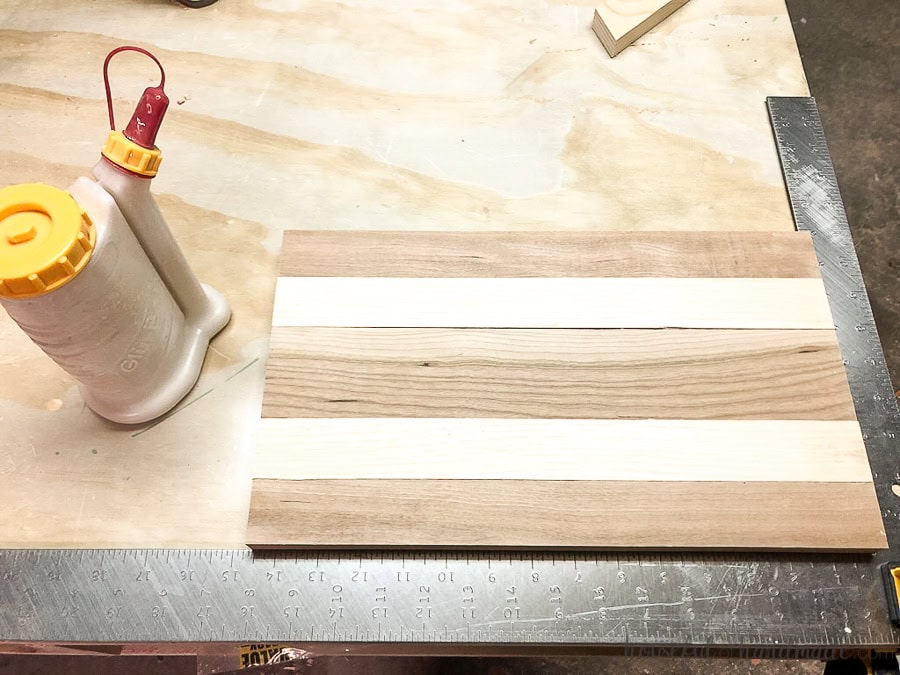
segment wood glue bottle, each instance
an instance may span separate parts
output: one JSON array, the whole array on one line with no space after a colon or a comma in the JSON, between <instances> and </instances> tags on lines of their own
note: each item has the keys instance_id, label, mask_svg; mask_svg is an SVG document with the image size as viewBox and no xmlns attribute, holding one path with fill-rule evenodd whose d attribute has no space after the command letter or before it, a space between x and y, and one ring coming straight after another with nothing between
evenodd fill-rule
<instances>
[{"instance_id":1,"label":"wood glue bottle","mask_svg":"<svg viewBox=\"0 0 900 675\"><path fill-rule=\"evenodd\" d=\"M16 185L0 190L0 302L13 319L51 358L77 380L86 403L98 414L115 422L133 424L152 420L173 408L195 385L211 338L229 322L231 312L226 299L214 289L198 282L148 190L162 158L154 141L168 104L163 75L159 86L147 88L125 132L115 131L107 74L109 60L121 50L138 51L158 60L138 47L122 47L110 53L103 67L112 128L93 171L96 181L80 177L65 191L43 184Z\"/></svg>"}]
</instances>

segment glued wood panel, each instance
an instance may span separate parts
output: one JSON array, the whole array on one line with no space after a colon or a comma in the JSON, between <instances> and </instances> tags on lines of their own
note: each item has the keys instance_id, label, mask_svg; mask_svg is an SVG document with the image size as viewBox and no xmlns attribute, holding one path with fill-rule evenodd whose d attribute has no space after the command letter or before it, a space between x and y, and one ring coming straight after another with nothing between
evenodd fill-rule
<instances>
[{"instance_id":1,"label":"glued wood panel","mask_svg":"<svg viewBox=\"0 0 900 675\"><path fill-rule=\"evenodd\" d=\"M258 442L266 451L259 454L253 474L260 479L304 480L391 479L672 481L705 481L868 482L870 473L858 424L854 421L715 420L501 419L346 419L263 418Z\"/></svg>"},{"instance_id":2,"label":"glued wood panel","mask_svg":"<svg viewBox=\"0 0 900 675\"><path fill-rule=\"evenodd\" d=\"M301 231L288 229L284 234L280 276L337 277L674 277L819 278L819 269L809 233L791 232L574 232L484 232L473 238L472 233L456 232Z\"/></svg>"},{"instance_id":3,"label":"glued wood panel","mask_svg":"<svg viewBox=\"0 0 900 675\"><path fill-rule=\"evenodd\" d=\"M247 542L256 549L289 546L489 547L504 546L548 548L771 549L865 551L887 546L878 511L872 483L770 482L521 481L515 480L283 480L255 479L251 505Z\"/></svg>"},{"instance_id":4,"label":"glued wood panel","mask_svg":"<svg viewBox=\"0 0 900 675\"><path fill-rule=\"evenodd\" d=\"M809 236L801 232L775 236L699 233L683 238L654 233L627 235L380 233L288 233L276 296L247 538L253 546L474 546L721 549L874 550L886 545L866 456Z\"/></svg>"},{"instance_id":5,"label":"glued wood panel","mask_svg":"<svg viewBox=\"0 0 900 675\"><path fill-rule=\"evenodd\" d=\"M654 328L825 329L834 328L821 279L589 278L407 278L351 277L278 277L272 326L405 327L597 328Z\"/></svg>"},{"instance_id":6,"label":"glued wood panel","mask_svg":"<svg viewBox=\"0 0 900 675\"><path fill-rule=\"evenodd\" d=\"M678 9L686 4L688 0L598 0L598 5L595 11L592 28L610 56L614 57L632 43L671 15Z\"/></svg>"},{"instance_id":7,"label":"glued wood panel","mask_svg":"<svg viewBox=\"0 0 900 675\"><path fill-rule=\"evenodd\" d=\"M265 417L468 417L738 419L856 419L834 331L666 330L614 330L384 329L274 327L271 340L263 407Z\"/></svg>"}]
</instances>

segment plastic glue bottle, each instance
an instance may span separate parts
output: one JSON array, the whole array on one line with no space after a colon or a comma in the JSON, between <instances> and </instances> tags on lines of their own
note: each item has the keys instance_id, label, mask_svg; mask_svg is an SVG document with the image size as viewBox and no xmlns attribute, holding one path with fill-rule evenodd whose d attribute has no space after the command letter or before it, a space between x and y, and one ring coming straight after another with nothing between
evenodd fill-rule
<instances>
[{"instance_id":1,"label":"plastic glue bottle","mask_svg":"<svg viewBox=\"0 0 900 675\"><path fill-rule=\"evenodd\" d=\"M41 349L78 381L85 402L99 415L115 422L134 424L154 419L173 408L196 383L210 339L230 321L229 303L216 290L197 281L148 189L162 158L155 139L168 104L163 67L153 55L138 47L123 47L110 52L103 67L111 129L93 172L95 180L79 178L65 191L44 184L23 184L0 189L0 304ZM160 85L146 89L125 131L115 131L107 68L112 57L123 50L137 51L151 57L161 70Z\"/></svg>"}]
</instances>

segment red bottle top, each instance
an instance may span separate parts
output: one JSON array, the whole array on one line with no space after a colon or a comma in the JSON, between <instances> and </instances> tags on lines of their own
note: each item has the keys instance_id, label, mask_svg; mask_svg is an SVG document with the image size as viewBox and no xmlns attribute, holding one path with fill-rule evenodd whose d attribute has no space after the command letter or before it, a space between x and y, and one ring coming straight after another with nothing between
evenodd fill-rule
<instances>
[{"instance_id":1,"label":"red bottle top","mask_svg":"<svg viewBox=\"0 0 900 675\"><path fill-rule=\"evenodd\" d=\"M131 46L124 46L113 50L108 54L104 63L104 78L111 130L115 130L114 113L108 75L108 67L111 60L115 55L123 51L134 51L145 55L152 59L159 68L161 77L160 82L157 86L146 88L131 118L123 133L127 139L147 149L154 149L156 138L169 104L169 100L164 91L165 73L159 60L151 53L139 47Z\"/></svg>"},{"instance_id":2,"label":"red bottle top","mask_svg":"<svg viewBox=\"0 0 900 675\"><path fill-rule=\"evenodd\" d=\"M146 88L136 108L130 121L123 132L128 139L148 149L153 149L155 145L155 140L168 106L169 100L161 86Z\"/></svg>"}]
</instances>

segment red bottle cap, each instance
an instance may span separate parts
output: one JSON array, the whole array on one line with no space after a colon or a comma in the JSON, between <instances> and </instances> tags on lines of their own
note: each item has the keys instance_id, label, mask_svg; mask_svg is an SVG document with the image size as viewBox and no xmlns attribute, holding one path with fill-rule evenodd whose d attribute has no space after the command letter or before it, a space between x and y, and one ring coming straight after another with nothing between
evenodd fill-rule
<instances>
[{"instance_id":1,"label":"red bottle cap","mask_svg":"<svg viewBox=\"0 0 900 675\"><path fill-rule=\"evenodd\" d=\"M161 86L146 88L141 98L130 121L123 132L128 139L147 149L153 149L155 145L155 140L168 106L169 100Z\"/></svg>"},{"instance_id":2,"label":"red bottle cap","mask_svg":"<svg viewBox=\"0 0 900 675\"><path fill-rule=\"evenodd\" d=\"M123 132L125 137L139 146L151 150L155 148L155 141L169 104L169 100L164 91L165 73L161 63L153 54L142 48L134 46L123 46L113 50L108 54L104 63L103 71L111 130L115 131L115 126L113 106L108 74L108 67L111 60L116 54L125 51L133 51L146 55L155 62L160 71L160 83L156 86L145 89L128 124Z\"/></svg>"}]
</instances>

